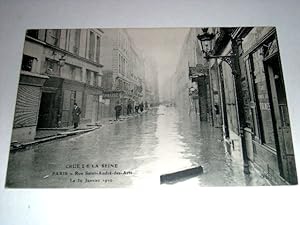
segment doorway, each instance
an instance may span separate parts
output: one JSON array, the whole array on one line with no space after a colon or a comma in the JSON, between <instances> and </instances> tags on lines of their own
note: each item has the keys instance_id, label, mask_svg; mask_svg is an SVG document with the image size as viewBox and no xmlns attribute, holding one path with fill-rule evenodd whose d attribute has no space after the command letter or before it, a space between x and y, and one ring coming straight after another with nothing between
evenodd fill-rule
<instances>
[{"instance_id":1,"label":"doorway","mask_svg":"<svg viewBox=\"0 0 300 225\"><path fill-rule=\"evenodd\" d=\"M37 128L51 128L54 124L54 128L56 123L55 109L54 111L55 105L55 93L52 93L42 92L42 95L41 100L39 113L38 117L38 121Z\"/></svg>"},{"instance_id":2,"label":"doorway","mask_svg":"<svg viewBox=\"0 0 300 225\"><path fill-rule=\"evenodd\" d=\"M290 125L286 95L283 77L279 55L278 53L273 56L267 59L264 63L268 82L268 86L271 103L271 112L274 130L275 143L276 145L278 160L279 170L282 177L292 184L297 184L297 180L296 169L293 146Z\"/></svg>"}]
</instances>

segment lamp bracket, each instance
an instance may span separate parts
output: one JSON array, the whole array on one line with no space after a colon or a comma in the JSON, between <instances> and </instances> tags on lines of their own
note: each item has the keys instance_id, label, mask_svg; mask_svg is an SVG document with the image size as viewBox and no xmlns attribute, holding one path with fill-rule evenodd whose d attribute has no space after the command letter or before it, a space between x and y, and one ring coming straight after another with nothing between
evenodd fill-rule
<instances>
[{"instance_id":1,"label":"lamp bracket","mask_svg":"<svg viewBox=\"0 0 300 225\"><path fill-rule=\"evenodd\" d=\"M212 56L207 54L205 57L207 59L211 59L215 58L216 59L220 59L220 60L225 62L229 65L232 70L234 70L234 67L233 67L235 55L231 54L233 55L223 56Z\"/></svg>"}]
</instances>

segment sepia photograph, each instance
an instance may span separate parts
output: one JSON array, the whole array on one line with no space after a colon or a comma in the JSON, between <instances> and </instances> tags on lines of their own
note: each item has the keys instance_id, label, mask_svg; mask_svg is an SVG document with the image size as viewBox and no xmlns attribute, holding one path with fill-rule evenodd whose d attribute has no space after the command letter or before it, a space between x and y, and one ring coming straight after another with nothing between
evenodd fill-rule
<instances>
[{"instance_id":1,"label":"sepia photograph","mask_svg":"<svg viewBox=\"0 0 300 225\"><path fill-rule=\"evenodd\" d=\"M267 26L246 27L155 28L28 29L24 37L24 44L19 80L6 177L6 188L112 188L169 186L200 187L298 185L288 106L284 80L284 71L281 64L280 47L275 27Z\"/></svg>"}]
</instances>

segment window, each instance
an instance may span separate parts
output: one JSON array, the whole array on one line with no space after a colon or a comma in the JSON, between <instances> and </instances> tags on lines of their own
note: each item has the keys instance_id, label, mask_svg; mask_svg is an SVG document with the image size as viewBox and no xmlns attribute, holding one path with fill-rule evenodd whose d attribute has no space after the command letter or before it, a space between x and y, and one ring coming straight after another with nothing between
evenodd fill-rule
<instances>
[{"instance_id":1,"label":"window","mask_svg":"<svg viewBox=\"0 0 300 225\"><path fill-rule=\"evenodd\" d=\"M49 59L46 59L45 66L45 70L46 68L45 72L46 74L55 75L59 75L59 65L57 61Z\"/></svg>"},{"instance_id":2,"label":"window","mask_svg":"<svg viewBox=\"0 0 300 225\"><path fill-rule=\"evenodd\" d=\"M89 58L90 60L94 60L95 48L95 35L94 33L90 31L89 44Z\"/></svg>"},{"instance_id":3,"label":"window","mask_svg":"<svg viewBox=\"0 0 300 225\"><path fill-rule=\"evenodd\" d=\"M101 87L102 85L102 77L99 75L97 76L98 80L98 87Z\"/></svg>"},{"instance_id":4,"label":"window","mask_svg":"<svg viewBox=\"0 0 300 225\"><path fill-rule=\"evenodd\" d=\"M125 75L126 73L126 60L123 56L119 54L119 73Z\"/></svg>"},{"instance_id":5,"label":"window","mask_svg":"<svg viewBox=\"0 0 300 225\"><path fill-rule=\"evenodd\" d=\"M95 77L94 82L94 86L99 87L101 87L102 83L102 78L99 74L95 72L94 75Z\"/></svg>"},{"instance_id":6,"label":"window","mask_svg":"<svg viewBox=\"0 0 300 225\"><path fill-rule=\"evenodd\" d=\"M119 65L118 64L119 72L120 74L121 72L121 55L119 55L119 61L118 59Z\"/></svg>"},{"instance_id":7,"label":"window","mask_svg":"<svg viewBox=\"0 0 300 225\"><path fill-rule=\"evenodd\" d=\"M50 29L52 30L47 30L46 35L46 42L52 45L59 46L59 41L61 30L57 29Z\"/></svg>"},{"instance_id":8,"label":"window","mask_svg":"<svg viewBox=\"0 0 300 225\"><path fill-rule=\"evenodd\" d=\"M91 72L93 73L94 80L93 78L93 86L97 86L98 84L98 77L95 72Z\"/></svg>"},{"instance_id":9,"label":"window","mask_svg":"<svg viewBox=\"0 0 300 225\"><path fill-rule=\"evenodd\" d=\"M70 33L70 38L69 51L73 53L78 55L79 54L80 40L80 29L74 29L76 30L71 30Z\"/></svg>"},{"instance_id":10,"label":"window","mask_svg":"<svg viewBox=\"0 0 300 225\"><path fill-rule=\"evenodd\" d=\"M97 45L96 50L96 62L99 63L100 63L100 43L101 45L100 41L100 37L98 35L97 38L97 43L96 47Z\"/></svg>"},{"instance_id":11,"label":"window","mask_svg":"<svg viewBox=\"0 0 300 225\"><path fill-rule=\"evenodd\" d=\"M21 70L26 71L32 72L30 71L32 71L33 63L34 58L30 56L24 55L23 56Z\"/></svg>"},{"instance_id":12,"label":"window","mask_svg":"<svg viewBox=\"0 0 300 225\"><path fill-rule=\"evenodd\" d=\"M264 69L263 56L261 53L261 49L259 49L252 54L250 66L252 67L251 69L253 72L252 80L253 84L253 89L254 93L253 93L256 105L256 109L257 121L253 120L256 122L257 130L256 132L260 132L259 137L262 143L274 148L275 148L275 141L274 130L271 112L270 105L270 101L269 97L267 84Z\"/></svg>"},{"instance_id":13,"label":"window","mask_svg":"<svg viewBox=\"0 0 300 225\"><path fill-rule=\"evenodd\" d=\"M38 39L39 30L33 29L35 30L27 30L26 35L27 35L34 38Z\"/></svg>"},{"instance_id":14,"label":"window","mask_svg":"<svg viewBox=\"0 0 300 225\"><path fill-rule=\"evenodd\" d=\"M246 69L248 82L249 86L250 96L250 107L252 119L252 129L254 133L254 134L258 139L261 136L258 124L259 122L258 114L257 110L256 101L257 97L256 96L257 91L255 91L255 90L254 71L253 70L253 59L251 54L248 59L246 61Z\"/></svg>"},{"instance_id":15,"label":"window","mask_svg":"<svg viewBox=\"0 0 300 225\"><path fill-rule=\"evenodd\" d=\"M73 66L72 69L72 76L74 80L79 81L81 82L82 80L82 75L81 68L79 67Z\"/></svg>"}]
</instances>

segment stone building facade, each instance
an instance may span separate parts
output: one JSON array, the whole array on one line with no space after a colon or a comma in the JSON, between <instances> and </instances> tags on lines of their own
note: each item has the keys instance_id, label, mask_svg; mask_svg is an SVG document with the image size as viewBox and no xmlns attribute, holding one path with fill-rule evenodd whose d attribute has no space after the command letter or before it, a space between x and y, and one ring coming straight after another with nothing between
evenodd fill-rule
<instances>
[{"instance_id":1,"label":"stone building facade","mask_svg":"<svg viewBox=\"0 0 300 225\"><path fill-rule=\"evenodd\" d=\"M183 112L184 115L188 115L195 114L200 116L201 120L207 120L208 111L207 84L208 86L207 74L196 74L197 79L192 79L191 77L193 69L200 65L204 65L205 61L202 56L202 54L198 43L196 37L198 30L197 28L191 28L188 32L186 37L183 43L175 73L172 79L173 86L174 102L178 109Z\"/></svg>"},{"instance_id":2,"label":"stone building facade","mask_svg":"<svg viewBox=\"0 0 300 225\"><path fill-rule=\"evenodd\" d=\"M224 133L224 140L229 143L232 150L243 151L247 160L262 171L273 182L278 184L283 183L297 184L297 179L295 161L290 126L286 96L280 59L276 31L274 27L246 27L244 28L210 28L208 32L215 33L215 38L213 41L213 54L223 56L232 55L234 46L236 49L235 53L239 69L238 74L234 74L233 67L224 60L220 60L210 59L210 77L218 73L222 116L222 120ZM234 41L237 45L232 45Z\"/></svg>"},{"instance_id":3,"label":"stone building facade","mask_svg":"<svg viewBox=\"0 0 300 225\"><path fill-rule=\"evenodd\" d=\"M103 70L104 78L103 82L104 92L104 97L108 103L107 106L108 110L106 116L111 117L115 115L114 108L117 103L122 104L122 114L127 115L127 108L130 103L133 109L135 105L145 102L146 91L145 80L145 65L143 56L136 47L133 41L125 29L104 29L103 44L103 62L104 66Z\"/></svg>"},{"instance_id":4,"label":"stone building facade","mask_svg":"<svg viewBox=\"0 0 300 225\"><path fill-rule=\"evenodd\" d=\"M48 128L67 127L72 125L72 111L73 103L76 102L82 111L82 122L96 122L101 116L101 106L102 84L102 65L100 62L100 51L101 39L103 32L99 29L41 29L39 30L28 30L25 39L21 71L15 114L13 134L12 141L32 140L35 136L36 129L43 128Z\"/></svg>"},{"instance_id":5,"label":"stone building facade","mask_svg":"<svg viewBox=\"0 0 300 225\"><path fill-rule=\"evenodd\" d=\"M173 100L181 111L186 115L198 109L192 106L191 96L197 98L200 116L200 120L210 122L214 127L223 127L224 143L228 151L240 152L244 161L245 173L249 165L257 168L275 184L297 184L296 166L292 141L286 96L280 59L276 31L274 27L247 27L231 28L190 29L183 44L175 75L172 78L172 90ZM198 35L205 32L213 34L211 51L206 56L197 40ZM188 94L192 86L195 95Z\"/></svg>"}]
</instances>

